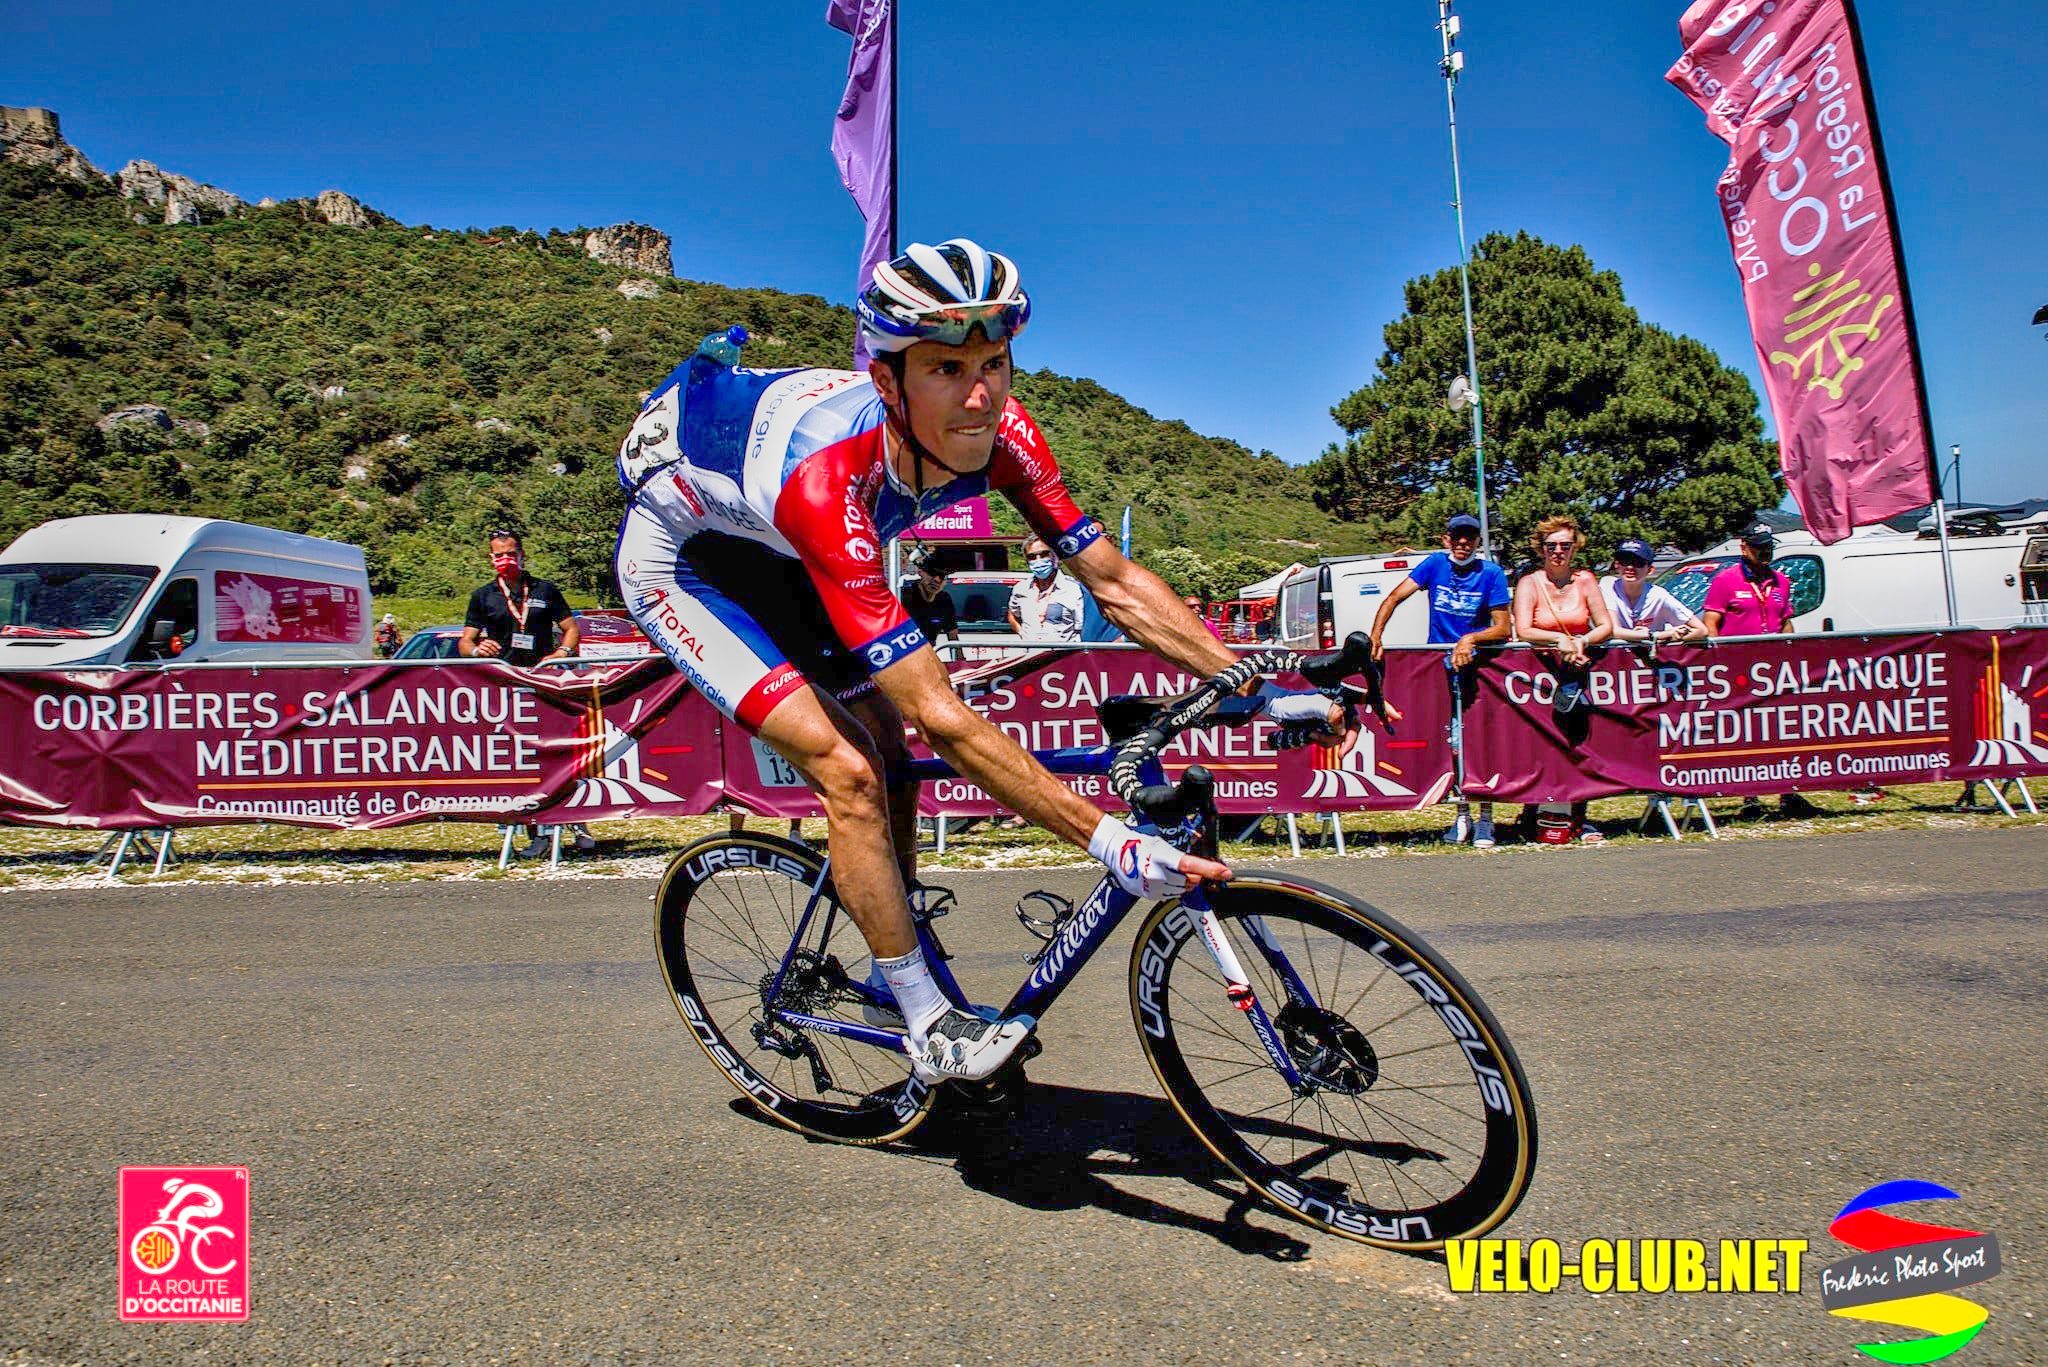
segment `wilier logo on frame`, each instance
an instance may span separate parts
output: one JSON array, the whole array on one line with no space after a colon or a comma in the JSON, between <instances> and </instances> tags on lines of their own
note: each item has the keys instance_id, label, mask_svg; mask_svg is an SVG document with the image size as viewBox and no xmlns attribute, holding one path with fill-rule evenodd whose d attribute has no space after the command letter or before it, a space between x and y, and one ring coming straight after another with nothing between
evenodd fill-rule
<instances>
[{"instance_id":1,"label":"wilier logo on frame","mask_svg":"<svg viewBox=\"0 0 2048 1367\"><path fill-rule=\"evenodd\" d=\"M235 1166L129 1166L118 1173L119 1273L119 1318L125 1321L240 1321L249 1318L249 1212L248 1169Z\"/></svg>"}]
</instances>

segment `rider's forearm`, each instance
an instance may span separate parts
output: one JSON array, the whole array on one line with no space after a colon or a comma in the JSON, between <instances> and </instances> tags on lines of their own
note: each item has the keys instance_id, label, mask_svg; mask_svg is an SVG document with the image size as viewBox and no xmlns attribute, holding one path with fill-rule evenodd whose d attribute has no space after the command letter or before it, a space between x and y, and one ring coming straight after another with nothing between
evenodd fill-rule
<instances>
[{"instance_id":1,"label":"rider's forearm","mask_svg":"<svg viewBox=\"0 0 2048 1367\"><path fill-rule=\"evenodd\" d=\"M1084 850L1103 812L1060 782L1006 734L963 703L957 710L918 728L931 747L960 773L986 789L1002 805Z\"/></svg>"},{"instance_id":2,"label":"rider's forearm","mask_svg":"<svg viewBox=\"0 0 2048 1367\"><path fill-rule=\"evenodd\" d=\"M1004 733L959 699L950 687L945 672L930 651L917 651L875 675L876 683L909 724L960 774L983 787L1002 804L1085 850L1102 812L1059 782Z\"/></svg>"},{"instance_id":3,"label":"rider's forearm","mask_svg":"<svg viewBox=\"0 0 2048 1367\"><path fill-rule=\"evenodd\" d=\"M1105 617L1128 636L1158 656L1201 676L1212 675L1233 664L1238 657L1214 637L1174 591L1150 570L1125 560L1117 572L1089 585Z\"/></svg>"}]
</instances>

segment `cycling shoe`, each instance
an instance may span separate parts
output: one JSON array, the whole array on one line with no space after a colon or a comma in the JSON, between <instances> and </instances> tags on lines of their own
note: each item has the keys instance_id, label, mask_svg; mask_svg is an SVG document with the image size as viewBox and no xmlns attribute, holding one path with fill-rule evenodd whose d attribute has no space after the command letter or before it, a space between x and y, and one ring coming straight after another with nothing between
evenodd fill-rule
<instances>
[{"instance_id":1,"label":"cycling shoe","mask_svg":"<svg viewBox=\"0 0 2048 1367\"><path fill-rule=\"evenodd\" d=\"M1035 1029L1036 1021L1028 1016L991 1020L986 1020L953 1008L933 1022L927 1031L922 1050L911 1047L912 1065L918 1077L928 1083L946 1080L980 1080L988 1077L1008 1061Z\"/></svg>"}]
</instances>

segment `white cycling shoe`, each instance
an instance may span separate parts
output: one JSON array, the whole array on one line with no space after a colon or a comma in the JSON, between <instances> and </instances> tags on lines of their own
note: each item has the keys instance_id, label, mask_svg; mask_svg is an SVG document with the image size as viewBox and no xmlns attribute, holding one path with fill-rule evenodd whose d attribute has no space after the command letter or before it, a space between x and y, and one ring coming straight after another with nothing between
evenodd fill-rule
<instances>
[{"instance_id":1,"label":"white cycling shoe","mask_svg":"<svg viewBox=\"0 0 2048 1367\"><path fill-rule=\"evenodd\" d=\"M946 1080L971 1081L985 1079L1008 1062L1035 1029L1036 1021L1029 1016L986 1020L951 1007L928 1028L921 1053L911 1048L912 1065L918 1078L928 1084Z\"/></svg>"}]
</instances>

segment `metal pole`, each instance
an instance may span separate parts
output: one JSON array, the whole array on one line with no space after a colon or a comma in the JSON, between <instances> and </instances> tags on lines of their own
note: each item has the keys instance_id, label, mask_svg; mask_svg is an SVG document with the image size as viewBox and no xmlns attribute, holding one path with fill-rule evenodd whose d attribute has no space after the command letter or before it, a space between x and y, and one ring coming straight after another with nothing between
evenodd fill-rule
<instances>
[{"instance_id":1,"label":"metal pole","mask_svg":"<svg viewBox=\"0 0 2048 1367\"><path fill-rule=\"evenodd\" d=\"M889 115L890 163L889 216L888 230L891 258L900 251L899 184L898 168L900 143L898 133L900 74L898 38L902 16L898 0L884 0L893 7L889 19L890 106Z\"/></svg>"},{"instance_id":2,"label":"metal pole","mask_svg":"<svg viewBox=\"0 0 2048 1367\"><path fill-rule=\"evenodd\" d=\"M1443 51L1441 67L1445 80L1459 252L1459 266L1468 366L1468 377L1472 392L1471 412L1481 556L1492 559L1483 449L1482 390L1477 363L1469 279L1468 250L1462 210L1462 185L1456 133L1455 86L1463 55L1454 61L1454 32L1451 11L1452 0L1438 0L1440 13L1439 28Z\"/></svg>"},{"instance_id":3,"label":"metal pole","mask_svg":"<svg viewBox=\"0 0 2048 1367\"><path fill-rule=\"evenodd\" d=\"M1922 358L1918 342L1917 322L1905 259L1905 250L1880 127L1876 97L1869 85L1870 71L1853 0L1842 0L1857 69L1863 73L1871 154L1883 192L1882 196L1897 263L1900 311L1910 347L1918 411L1922 426L1940 540L1942 565L1951 627L1957 624L1954 578L1947 532L1943 490Z\"/></svg>"},{"instance_id":4,"label":"metal pole","mask_svg":"<svg viewBox=\"0 0 2048 1367\"><path fill-rule=\"evenodd\" d=\"M1944 500L1937 498L1933 507L1938 531L1946 598L1948 624L1952 629L1958 625L1958 612Z\"/></svg>"}]
</instances>

